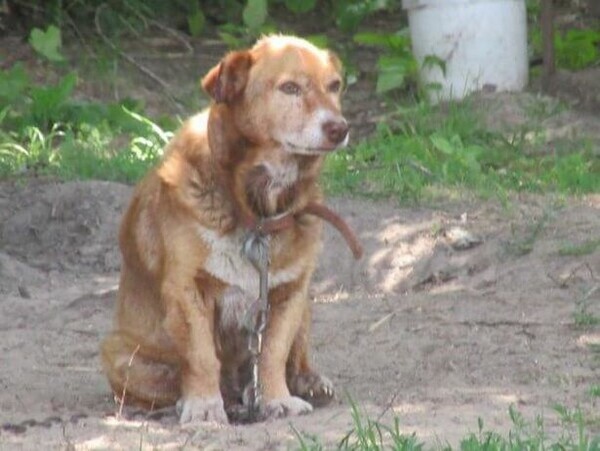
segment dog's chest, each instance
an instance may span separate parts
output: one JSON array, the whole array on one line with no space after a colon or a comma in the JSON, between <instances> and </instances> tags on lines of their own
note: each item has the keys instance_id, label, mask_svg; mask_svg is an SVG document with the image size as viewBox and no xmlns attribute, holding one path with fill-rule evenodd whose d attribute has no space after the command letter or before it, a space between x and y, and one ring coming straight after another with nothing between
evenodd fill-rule
<instances>
[{"instance_id":1,"label":"dog's chest","mask_svg":"<svg viewBox=\"0 0 600 451\"><path fill-rule=\"evenodd\" d=\"M249 303L257 299L259 292L259 273L241 251L246 234L244 230L238 229L233 233L223 236L214 231L203 227L199 227L199 235L211 250L205 262L203 269L210 274L228 285L224 295L219 301L222 313L222 321L237 321L244 312ZM296 280L302 272L302 267L299 263L275 272L269 271L269 290L282 284ZM272 251L276 251L280 244L271 240Z\"/></svg>"},{"instance_id":2,"label":"dog's chest","mask_svg":"<svg viewBox=\"0 0 600 451\"><path fill-rule=\"evenodd\" d=\"M248 202L255 211L265 216L271 216L280 213L288 207L294 196L294 187L299 178L299 170L297 162L292 159L283 159L283 161L272 161L264 160L256 163L245 182Z\"/></svg>"}]
</instances>

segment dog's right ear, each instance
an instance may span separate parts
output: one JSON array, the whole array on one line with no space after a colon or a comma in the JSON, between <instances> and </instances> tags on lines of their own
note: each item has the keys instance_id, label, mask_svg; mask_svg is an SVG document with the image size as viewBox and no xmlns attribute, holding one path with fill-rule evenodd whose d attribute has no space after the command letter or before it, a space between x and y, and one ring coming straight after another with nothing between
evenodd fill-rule
<instances>
[{"instance_id":1,"label":"dog's right ear","mask_svg":"<svg viewBox=\"0 0 600 451\"><path fill-rule=\"evenodd\" d=\"M201 84L204 90L218 103L231 103L242 93L248 80L248 74L253 62L250 52L246 51L237 51L229 53L217 66L212 68L202 80Z\"/></svg>"}]
</instances>

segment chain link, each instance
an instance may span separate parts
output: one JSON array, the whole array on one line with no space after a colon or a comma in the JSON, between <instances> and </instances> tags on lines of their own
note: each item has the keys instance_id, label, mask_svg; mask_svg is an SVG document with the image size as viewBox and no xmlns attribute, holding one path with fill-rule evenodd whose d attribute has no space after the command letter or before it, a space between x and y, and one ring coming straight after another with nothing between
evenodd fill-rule
<instances>
[{"instance_id":1,"label":"chain link","mask_svg":"<svg viewBox=\"0 0 600 451\"><path fill-rule=\"evenodd\" d=\"M251 381L244 391L244 404L248 409L249 420L257 421L260 417L261 393L261 386L258 371L259 358L262 351L262 343L263 333L266 327L268 310L268 279L269 257L269 237L257 231L249 232L244 242L242 252L259 272L259 296L250 306L245 314L244 325L248 332L248 349L250 353L251 375Z\"/></svg>"}]
</instances>

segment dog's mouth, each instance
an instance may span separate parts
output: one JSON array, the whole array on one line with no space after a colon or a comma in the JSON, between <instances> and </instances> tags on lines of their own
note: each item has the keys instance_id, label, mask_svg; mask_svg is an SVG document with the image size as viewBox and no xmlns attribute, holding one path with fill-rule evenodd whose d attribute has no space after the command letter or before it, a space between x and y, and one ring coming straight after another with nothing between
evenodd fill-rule
<instances>
[{"instance_id":1,"label":"dog's mouth","mask_svg":"<svg viewBox=\"0 0 600 451\"><path fill-rule=\"evenodd\" d=\"M292 143L288 141L284 145L296 153L312 154L327 153L334 151L338 146L324 147L315 147L299 146Z\"/></svg>"},{"instance_id":2,"label":"dog's mouth","mask_svg":"<svg viewBox=\"0 0 600 451\"><path fill-rule=\"evenodd\" d=\"M318 155L330 153L336 150L347 146L348 139L345 139L344 141L338 144L333 144L326 146L315 147L303 146L295 144L289 141L285 141L285 147L294 153L300 154L311 155Z\"/></svg>"}]
</instances>

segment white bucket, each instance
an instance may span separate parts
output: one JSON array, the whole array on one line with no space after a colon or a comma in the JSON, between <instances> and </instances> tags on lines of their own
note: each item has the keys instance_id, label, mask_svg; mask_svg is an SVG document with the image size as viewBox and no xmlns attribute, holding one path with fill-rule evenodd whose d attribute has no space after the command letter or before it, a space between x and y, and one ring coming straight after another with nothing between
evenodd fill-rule
<instances>
[{"instance_id":1,"label":"white bucket","mask_svg":"<svg viewBox=\"0 0 600 451\"><path fill-rule=\"evenodd\" d=\"M419 64L421 81L426 90L431 101L462 98L469 93L476 90L497 91L521 91L528 83L527 30L525 0L403 0L403 6L408 12L409 23L413 52ZM428 55L436 56L445 62L445 76L439 64L422 64Z\"/></svg>"}]
</instances>

